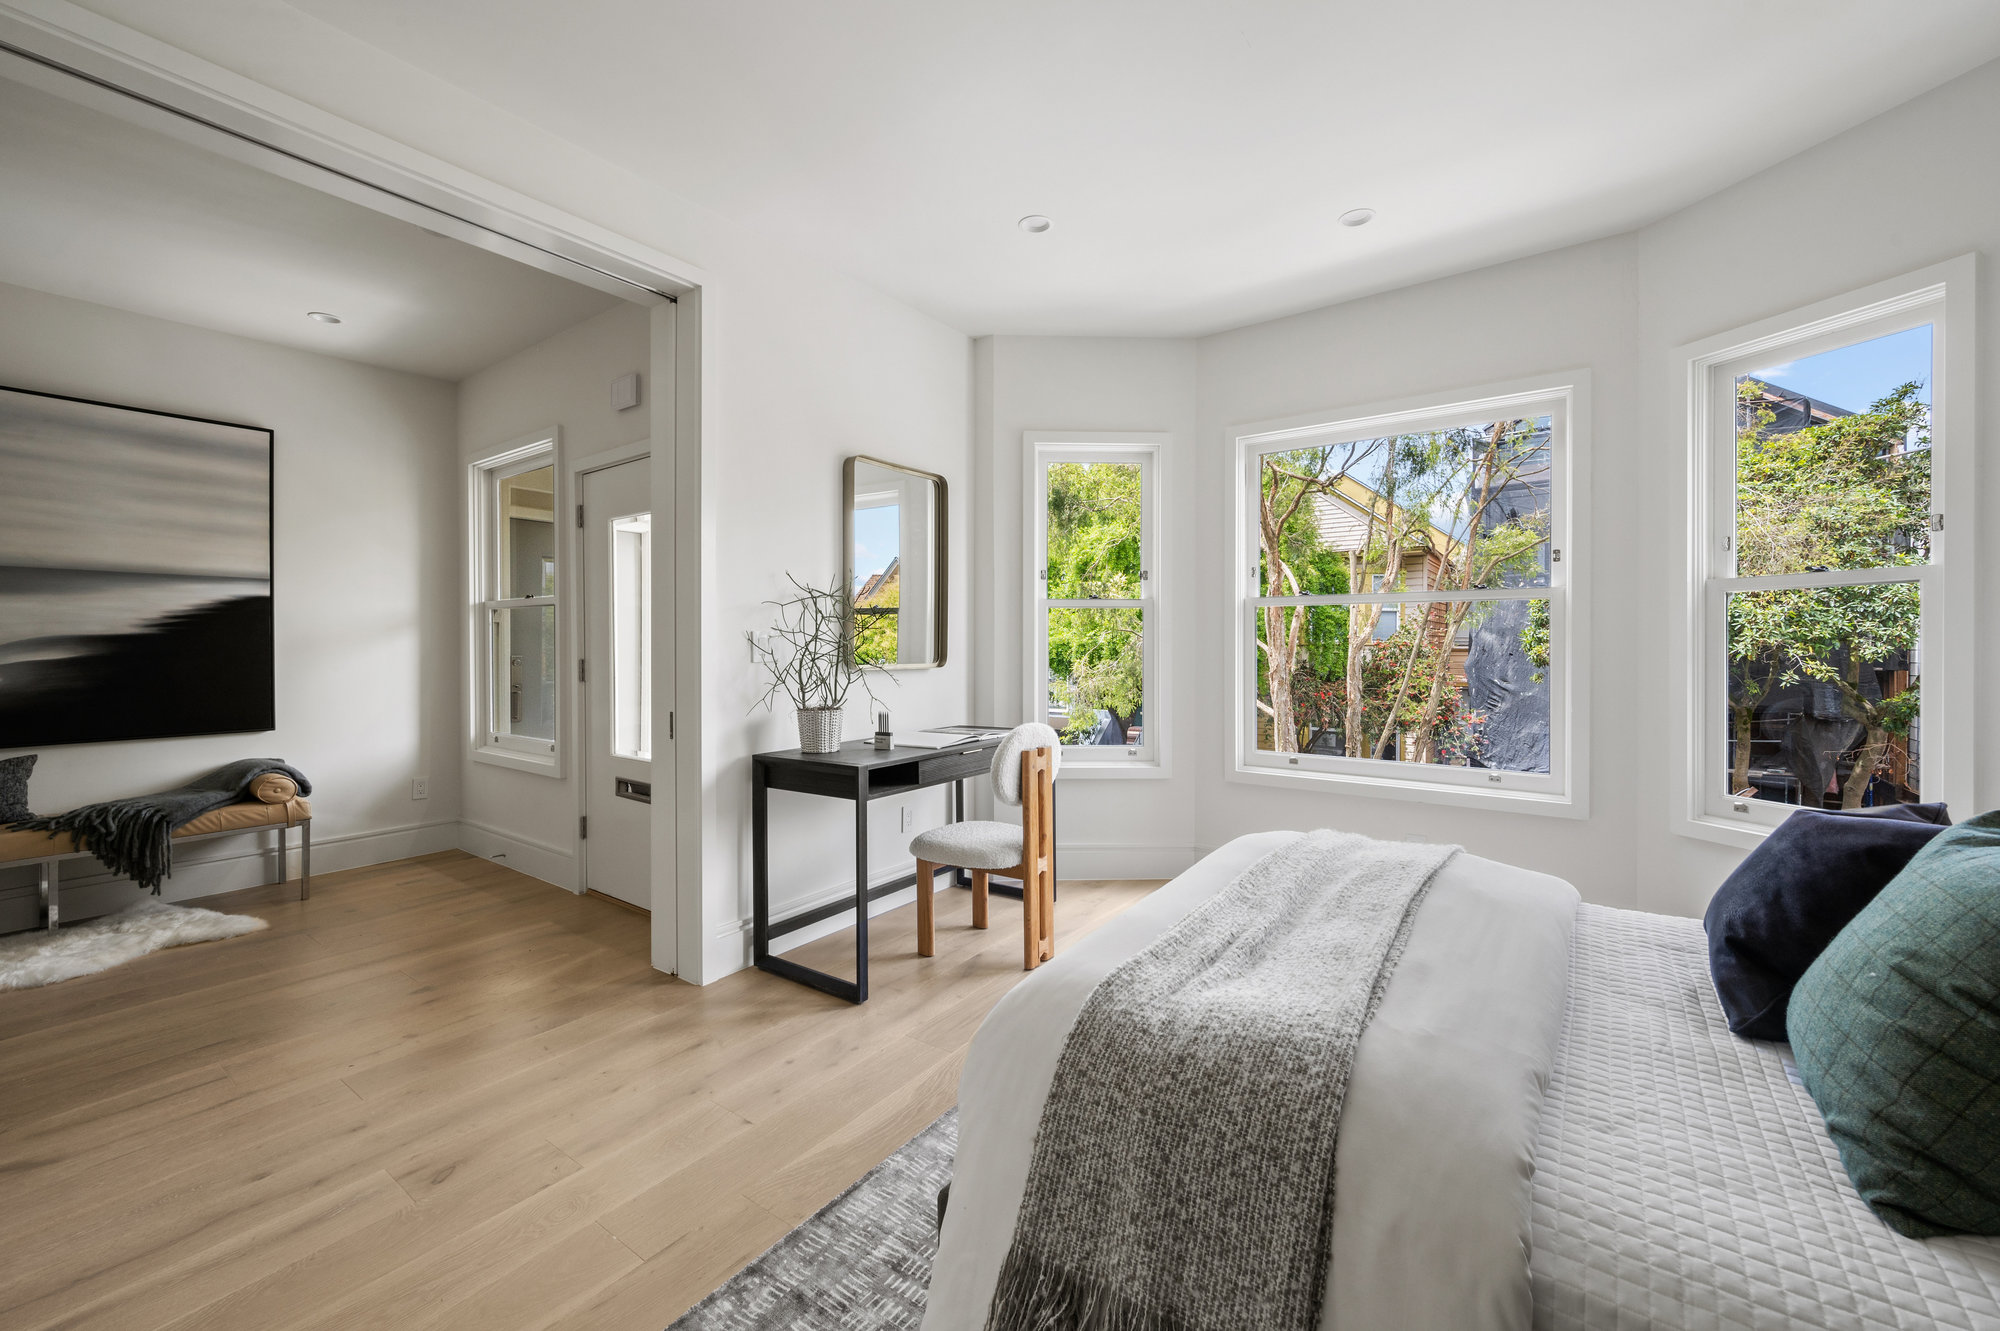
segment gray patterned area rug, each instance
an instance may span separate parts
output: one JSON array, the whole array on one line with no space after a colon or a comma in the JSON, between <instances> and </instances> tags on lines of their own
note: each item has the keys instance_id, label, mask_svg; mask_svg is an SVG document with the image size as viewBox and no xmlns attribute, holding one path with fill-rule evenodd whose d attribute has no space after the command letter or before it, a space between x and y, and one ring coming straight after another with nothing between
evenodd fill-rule
<instances>
[{"instance_id":1,"label":"gray patterned area rug","mask_svg":"<svg viewBox=\"0 0 2000 1331\"><path fill-rule=\"evenodd\" d=\"M668 1331L915 1331L923 1319L926 1292L937 1244L937 1193L950 1179L957 1138L957 1111L953 1108L673 1323Z\"/></svg>"}]
</instances>

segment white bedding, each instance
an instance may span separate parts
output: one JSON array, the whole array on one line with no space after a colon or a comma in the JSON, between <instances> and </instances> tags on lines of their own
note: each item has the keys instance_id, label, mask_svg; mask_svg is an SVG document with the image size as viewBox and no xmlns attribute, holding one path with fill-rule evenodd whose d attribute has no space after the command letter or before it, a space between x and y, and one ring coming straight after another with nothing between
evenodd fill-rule
<instances>
[{"instance_id":1,"label":"white bedding","mask_svg":"<svg viewBox=\"0 0 2000 1331\"><path fill-rule=\"evenodd\" d=\"M1538 1166L1533 1184L1535 1325L1547 1331L1664 1331L1668 1328L2000 1328L2000 1239L1963 1237L1919 1241L1898 1236L1879 1221L1854 1192L1814 1103L1794 1078L1786 1047L1731 1036L1708 978L1705 938L1699 921L1586 906L1579 908L1567 1016L1538 1136Z\"/></svg>"},{"instance_id":2,"label":"white bedding","mask_svg":"<svg viewBox=\"0 0 2000 1331\"><path fill-rule=\"evenodd\" d=\"M1575 892L1560 880L1461 854L1440 872L1416 920L1407 948L1357 1053L1337 1149L1333 1249L1321 1331L1429 1327L1526 1329L1531 1317L1528 1260L1534 1135L1559 1029ZM1299 833L1257 834L1232 842L1044 967L999 1004L974 1041L960 1086L960 1148L924 1325L927 1331L977 1331L983 1324L1023 1194L1036 1126L1067 1033L1097 981L1260 858Z\"/></svg>"}]
</instances>

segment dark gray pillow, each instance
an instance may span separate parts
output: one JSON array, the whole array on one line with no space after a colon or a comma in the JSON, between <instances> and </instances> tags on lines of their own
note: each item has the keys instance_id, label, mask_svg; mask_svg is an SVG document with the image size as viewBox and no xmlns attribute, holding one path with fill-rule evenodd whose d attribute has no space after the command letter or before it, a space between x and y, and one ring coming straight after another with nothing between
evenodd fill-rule
<instances>
[{"instance_id":1,"label":"dark gray pillow","mask_svg":"<svg viewBox=\"0 0 2000 1331\"><path fill-rule=\"evenodd\" d=\"M1988 813L1939 834L1834 939L1795 987L1788 1019L1797 1071L1820 1110L1857 1191L1893 1231L1918 1239L1953 1232L2000 1235L2000 814Z\"/></svg>"},{"instance_id":2,"label":"dark gray pillow","mask_svg":"<svg viewBox=\"0 0 2000 1331\"><path fill-rule=\"evenodd\" d=\"M0 760L0 827L34 817L27 803L27 785L38 755L30 754Z\"/></svg>"}]
</instances>

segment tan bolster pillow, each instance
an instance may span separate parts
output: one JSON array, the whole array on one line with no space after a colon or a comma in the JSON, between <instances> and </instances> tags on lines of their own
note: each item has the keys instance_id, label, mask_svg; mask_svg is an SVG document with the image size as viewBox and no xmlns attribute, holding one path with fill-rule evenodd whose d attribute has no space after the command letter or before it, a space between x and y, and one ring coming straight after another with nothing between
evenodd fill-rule
<instances>
[{"instance_id":1,"label":"tan bolster pillow","mask_svg":"<svg viewBox=\"0 0 2000 1331\"><path fill-rule=\"evenodd\" d=\"M250 794L256 799L267 804L282 804L296 797L298 793L297 783L287 775L273 772L259 776L250 784Z\"/></svg>"}]
</instances>

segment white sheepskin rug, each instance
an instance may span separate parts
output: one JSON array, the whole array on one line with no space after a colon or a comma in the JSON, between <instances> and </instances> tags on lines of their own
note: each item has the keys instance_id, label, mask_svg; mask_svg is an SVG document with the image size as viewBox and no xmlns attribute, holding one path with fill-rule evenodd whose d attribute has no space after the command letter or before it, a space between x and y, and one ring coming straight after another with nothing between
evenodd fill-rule
<instances>
[{"instance_id":1,"label":"white sheepskin rug","mask_svg":"<svg viewBox=\"0 0 2000 1331\"><path fill-rule=\"evenodd\" d=\"M0 938L0 990L33 988L99 972L166 948L239 936L269 927L261 918L146 900L123 911L64 928L52 935L42 930Z\"/></svg>"}]
</instances>

